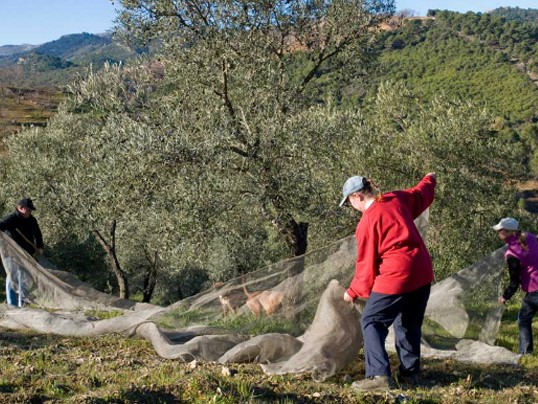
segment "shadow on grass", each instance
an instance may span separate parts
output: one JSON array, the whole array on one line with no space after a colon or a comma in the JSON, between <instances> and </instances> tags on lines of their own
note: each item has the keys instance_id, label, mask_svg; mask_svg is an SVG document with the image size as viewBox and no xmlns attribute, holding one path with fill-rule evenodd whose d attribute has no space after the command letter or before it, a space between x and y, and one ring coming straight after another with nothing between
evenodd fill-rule
<instances>
[{"instance_id":1,"label":"shadow on grass","mask_svg":"<svg viewBox=\"0 0 538 404\"><path fill-rule=\"evenodd\" d=\"M47 334L35 334L35 332L26 333L22 331L12 331L4 329L0 329L0 346L15 346L22 350L29 350L43 348L47 347L47 346L56 344L65 337L57 335Z\"/></svg>"},{"instance_id":2,"label":"shadow on grass","mask_svg":"<svg viewBox=\"0 0 538 404\"><path fill-rule=\"evenodd\" d=\"M119 402L134 403L184 403L181 399L163 389L159 390L152 390L141 388L135 388L133 389L124 391L120 398ZM119 399L115 399L110 401L93 401L96 403L117 403Z\"/></svg>"},{"instance_id":3,"label":"shadow on grass","mask_svg":"<svg viewBox=\"0 0 538 404\"><path fill-rule=\"evenodd\" d=\"M446 387L452 385L468 385L474 388L481 388L495 390L503 390L509 388L514 388L518 386L525 385L538 387L538 370L534 367L525 368L524 366L516 365L473 365L454 361L438 360L428 360L423 362L425 369L422 371L420 387L428 388L435 387Z\"/></svg>"},{"instance_id":4,"label":"shadow on grass","mask_svg":"<svg viewBox=\"0 0 538 404\"><path fill-rule=\"evenodd\" d=\"M14 385L5 383L0 383L0 394L3 393L14 393L16 389Z\"/></svg>"}]
</instances>

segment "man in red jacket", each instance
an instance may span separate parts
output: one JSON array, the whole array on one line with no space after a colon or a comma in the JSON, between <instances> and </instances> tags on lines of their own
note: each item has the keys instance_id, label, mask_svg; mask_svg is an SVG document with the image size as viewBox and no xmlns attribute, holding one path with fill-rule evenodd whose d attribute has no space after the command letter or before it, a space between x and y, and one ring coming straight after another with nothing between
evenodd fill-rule
<instances>
[{"instance_id":1,"label":"man in red jacket","mask_svg":"<svg viewBox=\"0 0 538 404\"><path fill-rule=\"evenodd\" d=\"M420 350L421 330L433 275L431 258L414 221L433 202L436 179L435 173L429 173L413 188L381 194L370 179L358 176L349 178L344 185L341 206L347 202L363 214L355 232L358 249L355 275L344 296L344 300L350 302L357 298L367 299L361 319L364 344L366 379L352 383L352 388L361 391L388 390L391 386L391 371L385 343L389 327L394 324L397 354L400 360L398 380L417 384L420 367Z\"/></svg>"}]
</instances>

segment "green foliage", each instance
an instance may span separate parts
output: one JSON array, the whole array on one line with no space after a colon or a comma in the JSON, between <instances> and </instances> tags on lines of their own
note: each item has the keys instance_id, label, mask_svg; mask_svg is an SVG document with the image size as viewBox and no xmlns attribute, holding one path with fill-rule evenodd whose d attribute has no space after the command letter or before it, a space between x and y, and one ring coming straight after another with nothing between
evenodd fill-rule
<instances>
[{"instance_id":1,"label":"green foliage","mask_svg":"<svg viewBox=\"0 0 538 404\"><path fill-rule=\"evenodd\" d=\"M47 236L46 245L47 243L46 253L47 257L54 265L63 270L67 270L76 276L82 281L89 284L94 288L109 293L117 292L116 282L114 278L107 267L106 257L101 247L92 235L80 239L73 237L70 231L63 233L63 236L57 233L56 228L48 229L48 223L42 223L43 230ZM52 234L51 238L47 235Z\"/></svg>"},{"instance_id":2,"label":"green foliage","mask_svg":"<svg viewBox=\"0 0 538 404\"><path fill-rule=\"evenodd\" d=\"M378 179L386 190L413 185L429 169L440 174L439 198L434 207L430 245L440 277L460 269L495 248L495 239L482 236L484 227L507 210L508 192L497 179L498 172L518 173L509 163L517 160L490 129L492 119L471 104L438 97L432 103L422 102L402 85L382 86L367 120L356 112L330 105L310 108L287 118L256 116L264 119L258 126L260 144L256 158L250 161L223 147L228 142L233 149L233 140L222 136L219 121L188 120L193 109L186 104L161 103L159 90L147 92L148 71L110 67L76 86L67 107L74 111L91 111L84 115L75 115L63 108L46 129L27 130L9 141L10 159L6 161L6 194L31 194L39 201L46 237L53 245L67 239L83 243L91 229L106 229L111 220L118 220L118 254L140 287L144 280L142 263L152 251L157 253L161 296L178 290L182 296L196 292L207 279L204 275L197 282L181 281L190 277L180 269L202 267L213 280L225 279L261 267L264 262L277 260L283 248L276 248L264 221L264 198L273 203L287 202L288 209L310 219L313 244L321 245L350 233L357 221L337 206L340 184L347 176L357 172ZM470 254L461 254L459 246L474 245ZM250 172L235 169L242 165L249 168ZM277 183L279 194L271 185ZM181 283L190 287L182 291Z\"/></svg>"},{"instance_id":3,"label":"green foliage","mask_svg":"<svg viewBox=\"0 0 538 404\"><path fill-rule=\"evenodd\" d=\"M329 107L315 107L320 100L317 83L326 67L361 66L367 58L367 43L373 37L369 29L393 9L393 2L321 2L312 4L279 2L270 4L215 2L210 6L203 1L196 4L208 14L204 19L193 8L167 1L126 3L119 20L130 35L142 41L158 38L162 43L165 82L161 88L169 94L156 115L162 116L159 126L168 128L164 149L170 151L165 157L175 167L180 167L187 181L186 188L195 181L198 212L206 217L201 222L207 235L220 237L222 224L234 221L249 230L273 225L287 245L292 255L303 254L306 248L306 228L313 220L305 220L324 214L321 210L329 186L313 165L323 164L329 173L336 173L340 163L330 160L327 152L342 148L349 121L341 123L335 120L339 113ZM287 55L292 47L309 49L305 64L297 64L295 58Z\"/></svg>"},{"instance_id":4,"label":"green foliage","mask_svg":"<svg viewBox=\"0 0 538 404\"><path fill-rule=\"evenodd\" d=\"M34 71L38 72L42 72L50 70L61 69L65 69L73 66L72 62L62 60L62 59L54 56L41 54L36 52L31 52L23 57L19 57L18 61L17 63L22 66L24 71L28 74L32 73Z\"/></svg>"},{"instance_id":5,"label":"green foliage","mask_svg":"<svg viewBox=\"0 0 538 404\"><path fill-rule=\"evenodd\" d=\"M538 10L532 8L508 7L499 7L489 12L490 15L495 16L499 16L504 18L508 21L512 21L521 22L526 21L538 23Z\"/></svg>"},{"instance_id":6,"label":"green foliage","mask_svg":"<svg viewBox=\"0 0 538 404\"><path fill-rule=\"evenodd\" d=\"M504 140L520 152L520 160L524 167L536 174L535 153L532 128L538 117L538 89L532 81L536 50L538 46L537 27L535 23L515 23L493 14L458 13L446 11L436 11L434 20L409 20L399 29L382 33L379 43L385 48L379 62L384 72L373 81L394 80L404 80L410 89L428 99L432 99L436 94L443 93L450 97L470 100L485 107L497 117L496 129ZM361 104L368 105L371 101L365 99ZM376 93L372 89L370 98Z\"/></svg>"},{"instance_id":7,"label":"green foliage","mask_svg":"<svg viewBox=\"0 0 538 404\"><path fill-rule=\"evenodd\" d=\"M432 36L419 45L394 52L385 52L382 57L382 63L386 70L385 77L398 80L405 80L408 85L430 99L440 92L445 92L450 96L465 99L471 99L475 102L487 105L488 109L497 115L505 117L513 124L531 120L538 116L536 107L538 99L538 89L523 75L504 61L497 59L497 52L477 44L471 44L459 38L437 38Z\"/></svg>"},{"instance_id":8,"label":"green foliage","mask_svg":"<svg viewBox=\"0 0 538 404\"><path fill-rule=\"evenodd\" d=\"M514 191L509 182L521 178L522 172L518 159L517 150L506 148L492 128L493 118L471 102L455 100L439 93L431 102L418 97L401 83L380 85L375 103L370 112L373 118L372 137L361 141L362 150L367 151L357 160L362 168L361 172L377 180L385 190L414 185L421 176L430 170L438 173L437 197L432 207L428 241L438 279L443 278L472 263L495 249L496 243L494 235L486 231L491 223L515 209L515 204L509 205ZM503 173L504 183L498 181L499 173Z\"/></svg>"}]
</instances>

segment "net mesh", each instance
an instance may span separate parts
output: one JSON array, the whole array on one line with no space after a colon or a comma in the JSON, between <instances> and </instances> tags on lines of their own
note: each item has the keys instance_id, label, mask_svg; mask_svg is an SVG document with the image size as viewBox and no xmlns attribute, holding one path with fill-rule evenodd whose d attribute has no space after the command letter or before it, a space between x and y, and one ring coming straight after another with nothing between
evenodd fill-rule
<instances>
[{"instance_id":1,"label":"net mesh","mask_svg":"<svg viewBox=\"0 0 538 404\"><path fill-rule=\"evenodd\" d=\"M0 327L14 329L31 329L41 332L77 336L92 336L115 332L130 336L137 335L150 341L159 356L170 359L230 362L259 362L266 373L275 374L310 372L315 380L324 381L357 357L362 341L359 323L362 305L343 302L343 294L354 273L354 265L357 251L354 237L350 236L321 249L247 274L166 307L131 302L96 291L67 272L45 267L33 259L5 234L0 232L0 253L7 276L12 286L31 306L19 308L3 304L0 310ZM519 356L494 344L498 333L503 307L498 304L504 249L499 249L475 264L432 286L423 332L423 356L452 357L458 360L481 363L517 363ZM122 313L118 317L102 320L86 315L89 310L112 310ZM428 220L428 210L415 223L425 238ZM393 336L389 335L387 349L394 350Z\"/></svg>"}]
</instances>

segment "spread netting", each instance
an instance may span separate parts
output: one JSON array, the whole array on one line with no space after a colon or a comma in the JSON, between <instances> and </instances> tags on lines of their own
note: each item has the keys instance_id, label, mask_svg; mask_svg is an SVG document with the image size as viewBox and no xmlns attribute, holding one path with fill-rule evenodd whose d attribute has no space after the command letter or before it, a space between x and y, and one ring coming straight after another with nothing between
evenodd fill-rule
<instances>
[{"instance_id":1,"label":"spread netting","mask_svg":"<svg viewBox=\"0 0 538 404\"><path fill-rule=\"evenodd\" d=\"M353 275L356 252L355 238L351 236L300 257L278 263L240 277L167 307L136 303L98 292L68 273L40 265L5 234L0 231L0 253L4 267L13 287L30 305L20 308L3 304L0 309L0 327L16 330L29 329L68 336L93 336L111 333L142 337L150 341L159 356L169 359L211 361L223 363L244 362L259 363L267 374L276 374L309 372L315 380L323 381L357 358L362 342L359 324L362 305L343 302L343 294ZM517 363L519 356L494 344L499 328L503 307L497 304L503 264L503 249L499 249L475 264L433 285L424 325L423 356L450 357L463 361L482 363ZM87 314L91 310L115 311L119 315L110 319L100 320ZM428 210L415 223L425 236L428 219ZM395 350L390 334L386 349Z\"/></svg>"}]
</instances>

